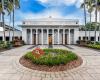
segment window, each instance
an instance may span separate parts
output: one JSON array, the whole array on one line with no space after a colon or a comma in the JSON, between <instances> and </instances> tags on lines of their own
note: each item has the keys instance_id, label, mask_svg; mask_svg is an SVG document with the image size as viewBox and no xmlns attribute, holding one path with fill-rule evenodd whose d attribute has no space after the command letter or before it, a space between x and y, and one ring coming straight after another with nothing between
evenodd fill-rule
<instances>
[{"instance_id":1,"label":"window","mask_svg":"<svg viewBox=\"0 0 100 80\"><path fill-rule=\"evenodd\" d=\"M22 36L20 36L20 40L22 40Z\"/></svg>"},{"instance_id":2,"label":"window","mask_svg":"<svg viewBox=\"0 0 100 80\"><path fill-rule=\"evenodd\" d=\"M83 37L83 40L85 40L85 37Z\"/></svg>"},{"instance_id":3,"label":"window","mask_svg":"<svg viewBox=\"0 0 100 80\"><path fill-rule=\"evenodd\" d=\"M0 35L0 41L4 40L3 39L2 35L1 37Z\"/></svg>"},{"instance_id":4,"label":"window","mask_svg":"<svg viewBox=\"0 0 100 80\"><path fill-rule=\"evenodd\" d=\"M88 41L88 36L87 39Z\"/></svg>"},{"instance_id":5,"label":"window","mask_svg":"<svg viewBox=\"0 0 100 80\"><path fill-rule=\"evenodd\" d=\"M6 37L6 41L9 41L9 37Z\"/></svg>"},{"instance_id":6,"label":"window","mask_svg":"<svg viewBox=\"0 0 100 80\"><path fill-rule=\"evenodd\" d=\"M98 42L99 40L99 35L98 37Z\"/></svg>"},{"instance_id":7,"label":"window","mask_svg":"<svg viewBox=\"0 0 100 80\"><path fill-rule=\"evenodd\" d=\"M85 40L88 40L88 37L85 37L84 35L83 40L87 39Z\"/></svg>"},{"instance_id":8,"label":"window","mask_svg":"<svg viewBox=\"0 0 100 80\"><path fill-rule=\"evenodd\" d=\"M79 37L79 40L81 40L81 37Z\"/></svg>"},{"instance_id":9,"label":"window","mask_svg":"<svg viewBox=\"0 0 100 80\"><path fill-rule=\"evenodd\" d=\"M94 37L91 37L91 41L94 41Z\"/></svg>"}]
</instances>

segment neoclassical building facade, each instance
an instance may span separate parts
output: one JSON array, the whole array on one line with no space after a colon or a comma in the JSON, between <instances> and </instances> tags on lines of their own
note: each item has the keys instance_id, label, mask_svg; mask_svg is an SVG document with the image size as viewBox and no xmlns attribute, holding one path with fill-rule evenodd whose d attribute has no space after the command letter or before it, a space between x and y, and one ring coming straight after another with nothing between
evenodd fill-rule
<instances>
[{"instance_id":1,"label":"neoclassical building facade","mask_svg":"<svg viewBox=\"0 0 100 80\"><path fill-rule=\"evenodd\" d=\"M53 45L57 44L59 45L60 44L66 45L69 44L76 44L76 41L80 39L84 38L85 34L84 31L79 31L79 21L77 20L60 19L53 18L49 17L49 18L40 19L28 20L24 20L22 25L20 25L22 28L22 38L25 42L27 44L31 44L35 45L42 44L40 45L51 44L55 44ZM91 37L92 36L94 35L92 31ZM99 35L99 34L97 31L97 36L100 36ZM97 41L98 41L98 37L97 37Z\"/></svg>"},{"instance_id":2,"label":"neoclassical building facade","mask_svg":"<svg viewBox=\"0 0 100 80\"><path fill-rule=\"evenodd\" d=\"M22 29L22 37L26 44L34 44L32 45L39 44L75 44L78 39L79 35L78 37L79 29L79 21L77 20L73 20L61 19L47 18L48 19L43 19L27 20L23 21L23 24L21 25Z\"/></svg>"}]
</instances>

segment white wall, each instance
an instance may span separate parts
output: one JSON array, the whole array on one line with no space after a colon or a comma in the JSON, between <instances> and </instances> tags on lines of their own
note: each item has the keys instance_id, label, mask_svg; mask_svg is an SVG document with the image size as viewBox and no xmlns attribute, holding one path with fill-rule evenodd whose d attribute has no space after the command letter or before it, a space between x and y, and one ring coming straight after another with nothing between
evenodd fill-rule
<instances>
[{"instance_id":1,"label":"white wall","mask_svg":"<svg viewBox=\"0 0 100 80\"><path fill-rule=\"evenodd\" d=\"M26 28L22 28L22 39L26 44L27 42L27 29Z\"/></svg>"},{"instance_id":2,"label":"white wall","mask_svg":"<svg viewBox=\"0 0 100 80\"><path fill-rule=\"evenodd\" d=\"M20 31L14 31L14 36L16 36L21 37L22 36L22 32ZM10 31L10 40L12 40L13 35L13 31ZM0 31L0 36L2 36L3 38L4 41L4 34L3 31ZM8 37L9 37L9 31L5 31L5 36Z\"/></svg>"},{"instance_id":3,"label":"white wall","mask_svg":"<svg viewBox=\"0 0 100 80\"><path fill-rule=\"evenodd\" d=\"M80 37L84 37L85 35L85 31L79 31L79 35ZM95 36L95 31L90 31L90 36L93 37ZM96 41L98 41L99 33L99 31L96 31ZM87 37L89 37L89 31L86 31Z\"/></svg>"},{"instance_id":4,"label":"white wall","mask_svg":"<svg viewBox=\"0 0 100 80\"><path fill-rule=\"evenodd\" d=\"M79 38L79 29L77 28L75 29L74 30L74 44L76 44L76 42Z\"/></svg>"}]
</instances>

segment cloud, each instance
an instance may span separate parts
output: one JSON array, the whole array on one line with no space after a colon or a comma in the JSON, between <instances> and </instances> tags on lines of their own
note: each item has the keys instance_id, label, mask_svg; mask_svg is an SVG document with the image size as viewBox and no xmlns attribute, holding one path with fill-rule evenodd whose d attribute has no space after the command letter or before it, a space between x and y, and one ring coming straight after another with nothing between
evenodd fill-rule
<instances>
[{"instance_id":1,"label":"cloud","mask_svg":"<svg viewBox=\"0 0 100 80\"><path fill-rule=\"evenodd\" d=\"M46 10L40 13L35 13L29 12L23 13L25 12L18 11L17 14L19 14L20 20L28 19L32 19L43 18L49 18L47 17L52 16L54 18L58 17L62 17L60 12L54 9L50 9L52 10Z\"/></svg>"},{"instance_id":2,"label":"cloud","mask_svg":"<svg viewBox=\"0 0 100 80\"><path fill-rule=\"evenodd\" d=\"M83 21L82 12L80 11L79 12L76 12L71 14L69 14L65 16L61 15L61 13L58 11L57 10L53 10L53 9L52 10L45 10L44 12L41 12L41 13L36 14L31 12L25 13L20 11L17 14L19 14L20 20L18 20L16 22L17 25L20 25L22 23L22 21L27 19L31 19L32 20L32 19L49 18L49 16L52 16L52 18L58 18L58 19L61 18L61 19L64 18L64 19L79 19L81 25ZM79 13L78 15L77 13ZM81 14L81 15L80 15Z\"/></svg>"},{"instance_id":3,"label":"cloud","mask_svg":"<svg viewBox=\"0 0 100 80\"><path fill-rule=\"evenodd\" d=\"M64 5L68 6L72 5L76 5L78 8L80 5L83 1L84 0L37 0L40 2L45 5L52 6L60 6L64 4Z\"/></svg>"}]
</instances>

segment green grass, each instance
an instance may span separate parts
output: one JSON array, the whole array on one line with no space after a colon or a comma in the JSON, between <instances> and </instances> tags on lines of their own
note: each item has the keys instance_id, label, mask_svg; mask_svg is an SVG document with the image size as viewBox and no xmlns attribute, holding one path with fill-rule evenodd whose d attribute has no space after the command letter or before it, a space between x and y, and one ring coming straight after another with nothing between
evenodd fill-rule
<instances>
[{"instance_id":1,"label":"green grass","mask_svg":"<svg viewBox=\"0 0 100 80\"><path fill-rule=\"evenodd\" d=\"M72 52L66 50L58 49L44 49L42 50L46 53L44 55L39 58L37 58L31 53L33 52L26 52L28 53L23 56L27 59L30 59L34 64L41 65L53 66L62 64L66 64L70 62L70 61L77 60L78 59L77 55L76 55ZM52 53L56 53L56 55L50 54Z\"/></svg>"}]
</instances>

